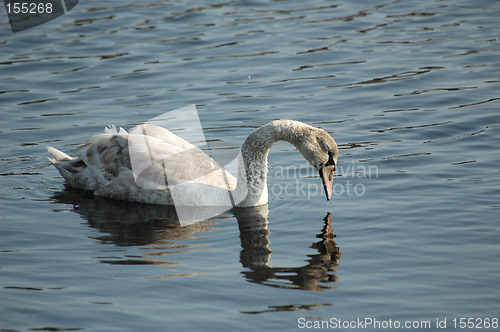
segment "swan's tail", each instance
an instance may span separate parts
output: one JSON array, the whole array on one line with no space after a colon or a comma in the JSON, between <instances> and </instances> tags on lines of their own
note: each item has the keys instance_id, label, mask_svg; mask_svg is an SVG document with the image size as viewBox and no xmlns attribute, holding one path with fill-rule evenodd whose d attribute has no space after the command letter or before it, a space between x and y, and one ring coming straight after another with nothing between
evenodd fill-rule
<instances>
[{"instance_id":1,"label":"swan's tail","mask_svg":"<svg viewBox=\"0 0 500 332\"><path fill-rule=\"evenodd\" d=\"M55 166L58 171L65 179L70 186L76 188L85 190L90 188L86 188L91 186L93 182L86 178L87 173L85 171L87 167L79 158L71 156L53 147L47 146L47 151L51 157L48 158L51 163ZM94 190L92 186L91 190Z\"/></svg>"},{"instance_id":2,"label":"swan's tail","mask_svg":"<svg viewBox=\"0 0 500 332\"><path fill-rule=\"evenodd\" d=\"M78 158L69 155L57 149L47 145L47 151L51 157L48 158L50 162L54 165L61 175L68 180L69 180L68 176L76 170L75 166L75 162L78 161Z\"/></svg>"},{"instance_id":3,"label":"swan's tail","mask_svg":"<svg viewBox=\"0 0 500 332\"><path fill-rule=\"evenodd\" d=\"M52 158L48 158L49 160L52 164L56 164L57 162L65 160L69 161L74 159L74 158L59 150L50 146L47 146L47 150L49 154Z\"/></svg>"}]
</instances>

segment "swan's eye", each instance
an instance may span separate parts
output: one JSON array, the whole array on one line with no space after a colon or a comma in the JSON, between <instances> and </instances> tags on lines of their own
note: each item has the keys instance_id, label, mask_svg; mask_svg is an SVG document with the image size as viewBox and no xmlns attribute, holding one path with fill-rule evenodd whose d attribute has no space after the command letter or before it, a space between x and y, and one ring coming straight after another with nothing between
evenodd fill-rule
<instances>
[{"instance_id":1,"label":"swan's eye","mask_svg":"<svg viewBox=\"0 0 500 332\"><path fill-rule=\"evenodd\" d=\"M329 158L326 164L324 165L327 166L333 165L335 169L335 162L333 154L331 151L328 151Z\"/></svg>"}]
</instances>

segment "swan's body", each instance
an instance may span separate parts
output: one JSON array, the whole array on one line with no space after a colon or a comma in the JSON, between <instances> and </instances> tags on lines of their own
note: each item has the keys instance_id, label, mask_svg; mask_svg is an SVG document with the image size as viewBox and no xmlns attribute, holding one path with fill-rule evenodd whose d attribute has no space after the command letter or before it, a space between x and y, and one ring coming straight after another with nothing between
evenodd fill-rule
<instances>
[{"instance_id":1,"label":"swan's body","mask_svg":"<svg viewBox=\"0 0 500 332\"><path fill-rule=\"evenodd\" d=\"M331 198L333 173L337 161L338 149L334 140L326 131L297 121L287 120L276 120L257 129L245 140L237 160L237 179L200 149L169 131L159 126L148 124L135 127L128 133L121 128L118 132L115 127L106 128L104 134L95 135L85 144L76 149L72 156L48 146L49 158L71 187L93 191L95 195L109 198L153 204L184 206L236 206L244 207L261 205L268 203L267 176L267 159L270 148L279 140L284 140L294 144L308 162L317 169L323 182L327 199Z\"/></svg>"}]
</instances>

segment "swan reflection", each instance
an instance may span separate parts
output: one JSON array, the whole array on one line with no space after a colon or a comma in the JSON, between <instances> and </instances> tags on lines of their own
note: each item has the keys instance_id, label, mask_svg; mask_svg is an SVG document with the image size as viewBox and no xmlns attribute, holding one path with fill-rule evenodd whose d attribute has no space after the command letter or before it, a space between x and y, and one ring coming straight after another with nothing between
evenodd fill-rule
<instances>
[{"instance_id":1,"label":"swan reflection","mask_svg":"<svg viewBox=\"0 0 500 332\"><path fill-rule=\"evenodd\" d=\"M242 272L248 281L263 284L274 287L282 288L314 290L315 291L334 288L336 287L327 284L338 281L335 268L339 265L341 253L334 240L335 236L332 225L332 216L329 212L324 219L324 225L320 233L316 237L321 239L310 246L317 250L317 254L308 255L307 264L300 267L271 267L269 263L272 251L269 247L268 212L267 205L255 208L240 210L235 210L234 213L238 221L242 248L240 255L240 261L247 270Z\"/></svg>"},{"instance_id":2,"label":"swan reflection","mask_svg":"<svg viewBox=\"0 0 500 332\"><path fill-rule=\"evenodd\" d=\"M241 244L240 261L244 269L241 273L248 281L278 288L301 289L317 291L334 288L331 284L337 281L336 268L339 264L341 253L334 240L335 236L332 226L332 216L329 212L324 219L323 227L317 236L318 240L310 246L318 252L308 255L304 266L296 267L274 267L269 264L271 254L268 225L268 205L257 207L239 208L211 219L181 227L173 207L149 205L99 198L85 197L82 192L67 188L53 197L55 203L73 204L73 208L90 226L99 232L92 238L103 244L113 244L118 247L113 250L106 250L106 255L96 257L101 263L131 265L151 265L174 266L181 265L181 261L165 261L168 255L212 250L199 234L216 230L212 226L222 219L229 219L234 215L238 222ZM119 249L124 246L143 246L141 255L130 256L127 249ZM120 251L124 251L123 258L118 255ZM186 239L195 239L187 244ZM193 271L190 275L201 273ZM187 274L174 275L182 276Z\"/></svg>"}]
</instances>

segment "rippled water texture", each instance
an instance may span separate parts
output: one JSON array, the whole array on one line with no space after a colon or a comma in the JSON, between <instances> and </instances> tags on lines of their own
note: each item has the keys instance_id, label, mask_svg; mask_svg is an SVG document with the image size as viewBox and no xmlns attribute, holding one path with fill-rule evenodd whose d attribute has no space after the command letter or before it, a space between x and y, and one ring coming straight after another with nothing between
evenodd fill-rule
<instances>
[{"instance_id":1,"label":"rippled water texture","mask_svg":"<svg viewBox=\"0 0 500 332\"><path fill-rule=\"evenodd\" d=\"M43 25L22 32L12 33L4 10L0 15L0 206L0 330L174 331L290 330L335 318L347 321L371 317L381 321L431 322L430 331L444 318L451 329L454 317L491 318L500 317L499 258L500 136L500 4L496 1L230 1L226 2L166 1L81 1L69 13ZM290 144L278 143L270 153L269 205L248 211L234 211L185 227L179 227L169 209L93 198L65 187L63 179L46 159L46 144L68 152L112 122L127 129L165 112L195 103L212 150L235 150L256 127L278 118L291 118L324 128L336 139L341 150L332 203L325 200L319 179Z\"/></svg>"}]
</instances>

